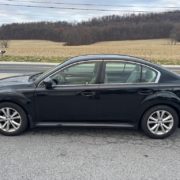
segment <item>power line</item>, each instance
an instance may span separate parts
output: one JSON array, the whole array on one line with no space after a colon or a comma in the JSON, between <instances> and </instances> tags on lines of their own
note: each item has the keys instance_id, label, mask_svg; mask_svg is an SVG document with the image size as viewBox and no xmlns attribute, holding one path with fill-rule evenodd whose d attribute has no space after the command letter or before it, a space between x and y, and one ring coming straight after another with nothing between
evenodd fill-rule
<instances>
[{"instance_id":1,"label":"power line","mask_svg":"<svg viewBox=\"0 0 180 180\"><path fill-rule=\"evenodd\" d=\"M126 10L122 9L124 10L120 9L101 9L97 8L99 9L95 8L97 9L93 8L80 8L66 7L62 7L46 6L30 5L10 4L4 3L0 3L0 6L9 6L20 7L35 8L41 8L46 9L44 8L50 9L54 9L69 10L75 10L90 11L96 11L109 12L113 12L117 11L122 12L140 13L149 13L154 11L142 10Z\"/></svg>"},{"instance_id":2,"label":"power line","mask_svg":"<svg viewBox=\"0 0 180 180\"><path fill-rule=\"evenodd\" d=\"M93 6L108 7L118 7L116 6L123 8L137 8L141 7L146 8L151 8L158 9L156 8L165 9L176 9L180 8L180 5L179 7L175 6L157 6L153 5L155 6L150 5L152 6L142 5L131 5L121 4L117 5L119 4L115 5L104 4L90 3L65 3L57 2L53 2L49 3L51 2L35 1L31 1L33 0L29 1L21 0L22 1L18 1L18 3L20 2L24 3L28 3L43 4L49 4L47 5L51 4L60 5L65 5L80 6ZM5 0L11 2L15 2L17 3L17 1L15 0Z\"/></svg>"},{"instance_id":3,"label":"power line","mask_svg":"<svg viewBox=\"0 0 180 180\"><path fill-rule=\"evenodd\" d=\"M126 10L122 9L124 10L118 9L103 9L95 8L97 9L91 8L81 8L65 7L61 7L47 6L43 6L27 5L14 4L0 3L0 7L1 5L4 6L11 6L20 7L37 8L41 8L58 9L71 10L75 10L92 11L103 11L114 12L118 12L135 13L153 13L153 11L143 10ZM180 11L178 10L176 11L164 11L162 12L171 13L180 13ZM39 14L35 15L34 14L29 16L39 17L37 16L41 17L42 15L43 14L37 15ZM28 16L28 14L19 14L15 13L14 15L23 15ZM15 1L13 0L7 0L10 1ZM161 12L155 12L158 13L163 13ZM49 17L48 19L50 20Z\"/></svg>"},{"instance_id":4,"label":"power line","mask_svg":"<svg viewBox=\"0 0 180 180\"><path fill-rule=\"evenodd\" d=\"M140 13L145 12L149 12L151 11L136 10L132 11L131 9L131 11L127 10L115 9L114 10L110 9L96 9L92 8L94 9L90 8L76 8L66 7L62 7L46 6L41 6L35 5L37 6L33 5L21 5L17 4L19 5L14 4L0 3L0 5L4 6L8 6L21 7L36 8L44 8L53 9L57 9L72 10L76 10L91 11L107 11L111 12L120 11L125 12L123 11L128 12L138 12Z\"/></svg>"}]
</instances>

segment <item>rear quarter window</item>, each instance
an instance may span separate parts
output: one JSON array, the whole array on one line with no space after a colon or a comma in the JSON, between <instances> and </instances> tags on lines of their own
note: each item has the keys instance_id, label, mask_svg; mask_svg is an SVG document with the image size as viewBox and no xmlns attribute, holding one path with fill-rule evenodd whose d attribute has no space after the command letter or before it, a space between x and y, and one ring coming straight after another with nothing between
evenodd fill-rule
<instances>
[{"instance_id":1,"label":"rear quarter window","mask_svg":"<svg viewBox=\"0 0 180 180\"><path fill-rule=\"evenodd\" d=\"M157 77L158 73L154 70L148 67L144 66L142 66L142 69L141 82L147 83L151 83L156 82Z\"/></svg>"}]
</instances>

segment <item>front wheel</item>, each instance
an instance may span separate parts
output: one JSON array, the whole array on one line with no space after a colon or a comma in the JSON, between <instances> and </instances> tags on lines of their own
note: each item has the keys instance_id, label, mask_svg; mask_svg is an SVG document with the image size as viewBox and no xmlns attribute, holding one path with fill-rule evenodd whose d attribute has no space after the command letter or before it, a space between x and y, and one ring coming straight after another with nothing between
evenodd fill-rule
<instances>
[{"instance_id":1,"label":"front wheel","mask_svg":"<svg viewBox=\"0 0 180 180\"><path fill-rule=\"evenodd\" d=\"M142 119L141 123L141 127L145 134L150 137L156 139L162 139L167 137L174 133L178 125L178 116L175 110L172 108L168 106L162 105L158 106L155 106L146 111Z\"/></svg>"},{"instance_id":2,"label":"front wheel","mask_svg":"<svg viewBox=\"0 0 180 180\"><path fill-rule=\"evenodd\" d=\"M0 106L0 133L4 135L10 136L17 135L23 132L27 127L28 123L26 114L23 109L19 106L13 103L1 103Z\"/></svg>"}]
</instances>

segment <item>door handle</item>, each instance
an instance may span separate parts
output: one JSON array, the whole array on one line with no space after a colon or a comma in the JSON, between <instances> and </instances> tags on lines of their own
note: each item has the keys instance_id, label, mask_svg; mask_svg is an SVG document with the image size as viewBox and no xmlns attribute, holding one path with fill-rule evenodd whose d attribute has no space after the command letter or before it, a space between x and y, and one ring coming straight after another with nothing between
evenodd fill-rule
<instances>
[{"instance_id":1,"label":"door handle","mask_svg":"<svg viewBox=\"0 0 180 180\"><path fill-rule=\"evenodd\" d=\"M82 96L91 97L96 95L96 92L92 91L84 91L80 93Z\"/></svg>"},{"instance_id":2,"label":"door handle","mask_svg":"<svg viewBox=\"0 0 180 180\"><path fill-rule=\"evenodd\" d=\"M37 91L36 96L47 96L48 94L48 92L38 92Z\"/></svg>"},{"instance_id":3,"label":"door handle","mask_svg":"<svg viewBox=\"0 0 180 180\"><path fill-rule=\"evenodd\" d=\"M143 90L139 90L138 93L141 95L149 95L153 94L153 90L151 89L141 89Z\"/></svg>"}]
</instances>

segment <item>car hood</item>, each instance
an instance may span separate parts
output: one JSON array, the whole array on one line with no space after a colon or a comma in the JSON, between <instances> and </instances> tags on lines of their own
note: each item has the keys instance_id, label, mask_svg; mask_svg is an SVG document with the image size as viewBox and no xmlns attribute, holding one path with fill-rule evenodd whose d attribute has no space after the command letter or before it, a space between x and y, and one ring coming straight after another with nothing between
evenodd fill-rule
<instances>
[{"instance_id":1,"label":"car hood","mask_svg":"<svg viewBox=\"0 0 180 180\"><path fill-rule=\"evenodd\" d=\"M1 87L4 86L18 85L18 84L22 85L20 84L29 84L30 83L29 80L30 75L21 75L19 76L14 76L1 79L0 80L0 85Z\"/></svg>"}]
</instances>

